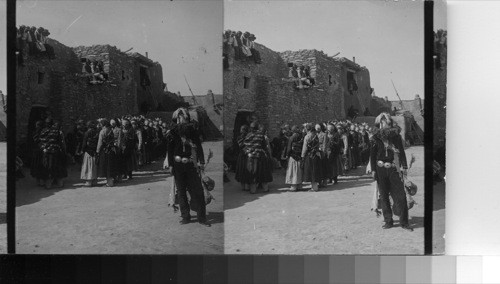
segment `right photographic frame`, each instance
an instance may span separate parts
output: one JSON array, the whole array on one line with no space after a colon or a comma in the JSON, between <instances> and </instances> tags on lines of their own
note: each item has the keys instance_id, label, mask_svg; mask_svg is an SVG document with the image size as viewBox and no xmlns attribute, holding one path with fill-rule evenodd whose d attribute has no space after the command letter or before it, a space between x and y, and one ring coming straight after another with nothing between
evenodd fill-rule
<instances>
[{"instance_id":1,"label":"right photographic frame","mask_svg":"<svg viewBox=\"0 0 500 284\"><path fill-rule=\"evenodd\" d=\"M435 1L433 18L434 28L434 44L433 67L434 71L433 86L433 142L432 140L434 154L433 167L433 225L432 250L433 254L445 254L445 227L446 189L445 181L446 175L446 120L447 86L447 7L445 1Z\"/></svg>"},{"instance_id":2,"label":"right photographic frame","mask_svg":"<svg viewBox=\"0 0 500 284\"><path fill-rule=\"evenodd\" d=\"M224 5L223 66L224 122L224 159L227 166L227 178L224 185L225 237L225 254L424 254L424 204L425 134L424 111L424 1L226 1ZM434 210L443 210L432 215L443 223L434 222L434 248L444 249L438 237L440 229L444 232L444 197L441 206L434 194ZM436 157L436 186L445 164ZM442 42L437 40L434 62L443 62L443 57L438 54Z\"/></svg>"}]
</instances>

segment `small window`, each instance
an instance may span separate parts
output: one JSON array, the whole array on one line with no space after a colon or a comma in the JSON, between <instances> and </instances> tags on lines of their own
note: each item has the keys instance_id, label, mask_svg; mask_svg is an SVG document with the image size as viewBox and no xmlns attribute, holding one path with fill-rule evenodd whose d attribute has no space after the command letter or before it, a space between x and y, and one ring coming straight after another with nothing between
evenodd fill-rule
<instances>
[{"instance_id":1,"label":"small window","mask_svg":"<svg viewBox=\"0 0 500 284\"><path fill-rule=\"evenodd\" d=\"M249 88L250 78L245 76L244 77L244 89L248 89Z\"/></svg>"},{"instance_id":2,"label":"small window","mask_svg":"<svg viewBox=\"0 0 500 284\"><path fill-rule=\"evenodd\" d=\"M122 80L125 80L125 73L123 69L122 72Z\"/></svg>"},{"instance_id":3,"label":"small window","mask_svg":"<svg viewBox=\"0 0 500 284\"><path fill-rule=\"evenodd\" d=\"M331 86L333 84L332 79L332 77L330 73L329 76L329 85Z\"/></svg>"},{"instance_id":4,"label":"small window","mask_svg":"<svg viewBox=\"0 0 500 284\"><path fill-rule=\"evenodd\" d=\"M38 72L38 84L43 84L44 80L44 73L42 72Z\"/></svg>"}]
</instances>

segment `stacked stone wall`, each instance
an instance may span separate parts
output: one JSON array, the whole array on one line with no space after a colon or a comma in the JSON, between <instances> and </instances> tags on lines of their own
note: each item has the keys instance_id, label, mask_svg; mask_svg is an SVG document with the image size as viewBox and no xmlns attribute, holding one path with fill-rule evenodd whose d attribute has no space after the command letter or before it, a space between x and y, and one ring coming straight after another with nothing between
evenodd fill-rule
<instances>
[{"instance_id":1,"label":"stacked stone wall","mask_svg":"<svg viewBox=\"0 0 500 284\"><path fill-rule=\"evenodd\" d=\"M50 60L44 57L29 57L26 61L24 66L18 66L16 75L17 117L16 121L17 129L17 138L20 143L26 142L28 135L29 117L33 107L42 107L51 113L54 119L61 121L64 133L71 131L74 123L77 119L91 120L103 117L119 117L126 114L138 114L137 93L139 78L135 73L138 68L138 64L135 59L108 45L99 45L88 47L70 48L50 38L49 42L54 48L56 59ZM82 65L80 61L82 57L102 60L109 72L109 82L94 85L88 84L88 78L82 76ZM163 95L163 84L161 66L158 64L153 67L153 75L151 79L155 96L160 88Z\"/></svg>"}]
</instances>

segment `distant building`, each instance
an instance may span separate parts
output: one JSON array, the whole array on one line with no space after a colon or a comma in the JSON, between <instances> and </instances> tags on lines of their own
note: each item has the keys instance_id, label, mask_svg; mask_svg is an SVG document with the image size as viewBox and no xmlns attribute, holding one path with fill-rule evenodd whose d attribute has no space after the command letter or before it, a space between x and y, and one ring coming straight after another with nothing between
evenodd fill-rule
<instances>
[{"instance_id":1,"label":"distant building","mask_svg":"<svg viewBox=\"0 0 500 284\"><path fill-rule=\"evenodd\" d=\"M221 94L214 94L210 92L205 95L195 96L198 106L202 106L206 110L207 114L210 119L219 130L223 125L223 112L224 114L223 95Z\"/></svg>"},{"instance_id":2,"label":"distant building","mask_svg":"<svg viewBox=\"0 0 500 284\"><path fill-rule=\"evenodd\" d=\"M390 101L391 105L391 109L397 108L395 109L400 113L404 112L405 111L409 112L412 114L415 121L422 130L424 130L424 118L423 114L424 110L424 100L421 99L419 95L415 95L415 99L411 100L394 101Z\"/></svg>"}]
</instances>

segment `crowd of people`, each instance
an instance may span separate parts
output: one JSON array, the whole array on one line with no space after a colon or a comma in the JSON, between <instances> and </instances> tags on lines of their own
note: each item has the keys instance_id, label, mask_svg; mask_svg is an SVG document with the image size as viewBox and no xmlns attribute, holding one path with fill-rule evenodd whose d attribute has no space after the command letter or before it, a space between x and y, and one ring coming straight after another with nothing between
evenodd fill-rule
<instances>
[{"instance_id":1,"label":"crowd of people","mask_svg":"<svg viewBox=\"0 0 500 284\"><path fill-rule=\"evenodd\" d=\"M102 60L99 61L95 60L91 60L87 58L81 60L82 62L82 74L87 77L88 77L89 81L89 84L100 84L108 80L108 75L104 70L104 64Z\"/></svg>"},{"instance_id":2,"label":"crowd of people","mask_svg":"<svg viewBox=\"0 0 500 284\"><path fill-rule=\"evenodd\" d=\"M338 176L367 163L369 159L369 152L370 138L373 134L373 128L364 123L360 124L345 120L327 122L315 124L309 123L299 126L284 125L281 129L279 136L270 141L263 126L255 122L249 125L243 125L234 146L237 150L238 156L235 167L236 175L236 180L240 182L245 190L255 193L258 185L262 185L267 190L266 183L272 181L272 169L288 168L286 183L291 185L290 190L295 191L301 189L302 180L313 183L311 190L315 191L329 183L338 183Z\"/></svg>"},{"instance_id":3,"label":"crowd of people","mask_svg":"<svg viewBox=\"0 0 500 284\"><path fill-rule=\"evenodd\" d=\"M302 191L304 183L311 183L310 191L317 191L329 184L338 184L338 177L362 165L367 166L367 173L371 173L377 182L376 192L378 201L376 210L381 209L384 216L385 223L384 228L389 228L393 226L392 216L394 211L400 218L401 227L408 230L412 231L408 224L408 215L409 205L403 182L408 168L402 140L400 133L401 129L394 124L389 114L383 113L377 119L374 127L346 120L340 121L332 121L314 124L310 123L292 126L284 125L278 137L270 141L265 128L255 121L247 125L241 126L240 134L235 140L233 146L238 154L235 166L235 178L241 185L242 190L255 194L260 187L265 192L269 192L269 183L273 181L273 170L277 168L286 168L285 183L290 186L289 191ZM394 204L391 210L389 196L391 196Z\"/></svg>"},{"instance_id":4,"label":"crowd of people","mask_svg":"<svg viewBox=\"0 0 500 284\"><path fill-rule=\"evenodd\" d=\"M30 145L33 152L31 156L31 176L37 179L38 186L45 186L48 190L54 186L63 187L63 180L67 175L68 166L76 163L81 164L81 179L85 181L85 186L91 187L97 185L97 178L102 177L106 178L106 185L111 186L125 178L132 179L132 172L137 170L140 166L148 164L159 158L165 157L167 146L167 135L172 126L172 122L164 122L160 118L148 119L143 116L134 116L126 115L121 118L90 120L86 122L80 119L76 122L73 130L66 135L62 132L60 122L49 117L44 121L37 121Z\"/></svg>"},{"instance_id":5,"label":"crowd of people","mask_svg":"<svg viewBox=\"0 0 500 284\"><path fill-rule=\"evenodd\" d=\"M255 48L255 44L256 36L248 32L226 30L223 34L223 67L225 70L229 69L229 58L232 53L234 60L243 62L252 61L257 64L261 64L262 60L259 51Z\"/></svg>"},{"instance_id":6,"label":"crowd of people","mask_svg":"<svg viewBox=\"0 0 500 284\"><path fill-rule=\"evenodd\" d=\"M294 82L297 89L306 89L315 85L315 79L311 77L311 73L310 68L308 65L298 65L294 63L288 63L289 71L288 80Z\"/></svg>"},{"instance_id":7,"label":"crowd of people","mask_svg":"<svg viewBox=\"0 0 500 284\"><path fill-rule=\"evenodd\" d=\"M29 56L37 57L41 56L45 56L50 59L56 59L54 49L48 42L48 36L51 34L48 30L42 27L37 27L33 26L31 27L22 25L16 28L17 36L17 40L16 45L18 56L17 55L18 65L23 66L26 64L24 63Z\"/></svg>"},{"instance_id":8,"label":"crowd of people","mask_svg":"<svg viewBox=\"0 0 500 284\"><path fill-rule=\"evenodd\" d=\"M72 131L65 136L62 131L60 122L49 117L42 121L37 120L31 143L32 154L30 175L37 180L37 185L50 189L54 187L59 188L64 186L63 180L68 176L68 165L77 164L81 166L80 179L85 182L84 187L97 187L99 178L105 179L104 186L111 187L120 182L133 179L133 172L159 158L164 159L163 166L174 176L171 190L169 206L180 207L182 224L190 223L190 209L197 212L197 219L200 224L210 227L206 215L206 205L213 199L208 191L214 188L214 182L204 174L205 160L202 145L202 138L198 123L191 120L187 109L181 108L173 113L172 121L163 121L159 118L149 119L142 116L126 115L120 118L103 118L88 121L78 120ZM17 168L23 169L22 160ZM210 153L208 159L212 158ZM187 194L189 192L190 201Z\"/></svg>"}]
</instances>

